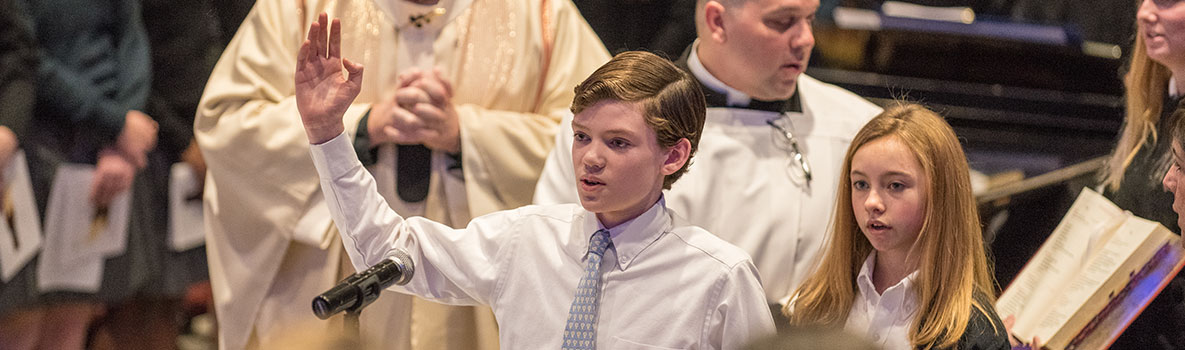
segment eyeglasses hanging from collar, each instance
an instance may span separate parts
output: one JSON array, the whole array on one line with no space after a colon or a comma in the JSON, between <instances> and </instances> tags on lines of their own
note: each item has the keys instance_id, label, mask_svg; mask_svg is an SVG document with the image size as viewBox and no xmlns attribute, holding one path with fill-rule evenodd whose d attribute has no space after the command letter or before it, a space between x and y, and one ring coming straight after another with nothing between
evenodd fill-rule
<instances>
[{"instance_id":1,"label":"eyeglasses hanging from collar","mask_svg":"<svg viewBox=\"0 0 1185 350\"><path fill-rule=\"evenodd\" d=\"M788 123L787 117L770 119L765 122L772 127L772 138L775 145L787 153L792 158L787 166L787 173L791 179L800 184L809 187L812 174L810 166L799 146L798 141L794 134L786 127L780 125L779 120L784 120Z\"/></svg>"}]
</instances>

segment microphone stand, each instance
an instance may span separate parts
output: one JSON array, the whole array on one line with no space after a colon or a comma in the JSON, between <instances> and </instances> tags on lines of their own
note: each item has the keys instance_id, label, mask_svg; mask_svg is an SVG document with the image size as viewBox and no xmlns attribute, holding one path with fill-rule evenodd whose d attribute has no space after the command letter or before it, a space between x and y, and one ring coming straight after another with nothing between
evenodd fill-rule
<instances>
[{"instance_id":1,"label":"microphone stand","mask_svg":"<svg viewBox=\"0 0 1185 350\"><path fill-rule=\"evenodd\" d=\"M327 319L338 312L346 311L344 331L350 345L342 346L348 348L362 348L362 338L360 328L360 316L362 309L376 300L384 289L394 284L399 285L406 284L414 273L414 265L407 253L401 250L395 250L391 257L362 272L357 273L348 277L336 286L314 298L312 302L313 313L320 319Z\"/></svg>"},{"instance_id":2,"label":"microphone stand","mask_svg":"<svg viewBox=\"0 0 1185 350\"><path fill-rule=\"evenodd\" d=\"M345 314L345 325L344 330L348 338L347 342L355 349L363 349L362 339L360 331L360 316L362 307L348 309Z\"/></svg>"},{"instance_id":3,"label":"microphone stand","mask_svg":"<svg viewBox=\"0 0 1185 350\"><path fill-rule=\"evenodd\" d=\"M376 290L373 296L367 299L366 288L356 288L357 293L356 296L358 301L345 310L344 321L345 321L344 328L345 343L343 348L352 349L363 349L364 347L360 329L360 316L363 308L369 305L377 298L380 291ZM377 285L371 285L373 288Z\"/></svg>"}]
</instances>

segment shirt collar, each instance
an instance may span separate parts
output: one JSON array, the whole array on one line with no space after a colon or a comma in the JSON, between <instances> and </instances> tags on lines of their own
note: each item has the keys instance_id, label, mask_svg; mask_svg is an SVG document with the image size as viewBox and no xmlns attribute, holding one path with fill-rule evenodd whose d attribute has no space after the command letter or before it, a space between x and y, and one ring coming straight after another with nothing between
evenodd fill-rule
<instances>
[{"instance_id":1,"label":"shirt collar","mask_svg":"<svg viewBox=\"0 0 1185 350\"><path fill-rule=\"evenodd\" d=\"M750 96L725 84L710 73L698 58L698 38L692 45L691 49L687 62L690 71L703 85L712 90L725 95L726 99L726 105L730 107L735 106L748 106L751 100Z\"/></svg>"},{"instance_id":2,"label":"shirt collar","mask_svg":"<svg viewBox=\"0 0 1185 350\"><path fill-rule=\"evenodd\" d=\"M918 275L918 271L916 270L908 275L896 284L886 289L883 294L877 293L871 276L875 267L875 262L876 252L874 249L865 260L857 277L857 284L862 296L862 300L873 305L879 305L883 302L890 302L897 305L893 309L904 310L909 310L912 312L904 312L900 313L900 319L905 319L913 316L912 310L916 309L916 295L912 289Z\"/></svg>"},{"instance_id":3,"label":"shirt collar","mask_svg":"<svg viewBox=\"0 0 1185 350\"><path fill-rule=\"evenodd\" d=\"M648 247L664 234L672 230L672 222L670 214L665 205L665 197L660 197L658 201L649 209L637 217L611 228L607 228L612 244L609 249L615 251L617 260L617 268L623 271ZM596 218L596 214L585 210L582 218L576 220L579 226L573 225L573 243L569 248L572 256L586 258L592 235L597 231L605 228Z\"/></svg>"}]
</instances>

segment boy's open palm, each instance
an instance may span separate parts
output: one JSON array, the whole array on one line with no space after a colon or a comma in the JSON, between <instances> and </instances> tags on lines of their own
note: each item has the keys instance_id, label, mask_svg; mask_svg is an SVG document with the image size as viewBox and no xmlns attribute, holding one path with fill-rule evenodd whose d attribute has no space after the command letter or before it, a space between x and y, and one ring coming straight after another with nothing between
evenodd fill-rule
<instances>
[{"instance_id":1,"label":"boy's open palm","mask_svg":"<svg viewBox=\"0 0 1185 350\"><path fill-rule=\"evenodd\" d=\"M339 20L335 19L330 27L327 14L323 12L310 27L307 40L301 45L298 56L295 78L295 91L297 107L311 144L319 144L335 137L344 130L342 119L347 109L360 92L363 68L361 64L357 64L341 57L341 32ZM324 30L329 27L328 41ZM344 65L346 73L342 70Z\"/></svg>"}]
</instances>

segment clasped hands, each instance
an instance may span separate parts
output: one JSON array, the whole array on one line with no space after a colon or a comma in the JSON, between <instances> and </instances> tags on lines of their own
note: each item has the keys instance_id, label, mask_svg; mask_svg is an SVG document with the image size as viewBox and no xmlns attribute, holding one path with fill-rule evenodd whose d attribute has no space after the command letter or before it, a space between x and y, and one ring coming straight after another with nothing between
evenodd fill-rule
<instances>
[{"instance_id":1,"label":"clasped hands","mask_svg":"<svg viewBox=\"0 0 1185 350\"><path fill-rule=\"evenodd\" d=\"M327 14L323 13L310 27L307 39L300 47L295 78L295 91L297 106L310 143L319 144L328 141L344 131L342 119L346 111L360 92L364 66L341 57L341 39L340 20L334 19L330 25ZM373 145L388 143L405 144L423 144L429 148L454 153L460 152L459 124L456 110L451 101L453 94L451 83L437 69L430 72L414 70L400 74L395 93L372 107L367 127Z\"/></svg>"}]
</instances>

